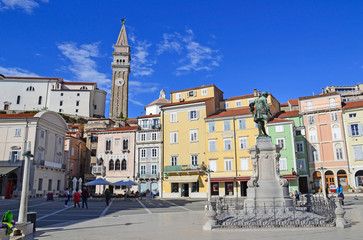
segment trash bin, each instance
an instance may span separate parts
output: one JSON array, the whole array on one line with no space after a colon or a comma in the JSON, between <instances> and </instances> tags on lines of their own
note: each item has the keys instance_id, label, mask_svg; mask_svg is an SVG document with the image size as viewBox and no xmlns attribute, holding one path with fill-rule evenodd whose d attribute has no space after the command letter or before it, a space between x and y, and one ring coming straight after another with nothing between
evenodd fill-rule
<instances>
[{"instance_id":1,"label":"trash bin","mask_svg":"<svg viewBox=\"0 0 363 240\"><path fill-rule=\"evenodd\" d=\"M33 232L37 231L36 230L36 214L38 213L34 212L28 212L27 215L27 222L29 222L33 223Z\"/></svg>"},{"instance_id":2,"label":"trash bin","mask_svg":"<svg viewBox=\"0 0 363 240\"><path fill-rule=\"evenodd\" d=\"M47 201L54 201L53 193L51 192L50 191L47 195Z\"/></svg>"}]
</instances>

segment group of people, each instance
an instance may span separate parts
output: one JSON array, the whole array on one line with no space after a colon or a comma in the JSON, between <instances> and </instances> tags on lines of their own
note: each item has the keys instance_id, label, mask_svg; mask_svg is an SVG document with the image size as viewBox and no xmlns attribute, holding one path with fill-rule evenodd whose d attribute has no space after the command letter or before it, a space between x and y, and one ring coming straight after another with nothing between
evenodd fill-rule
<instances>
[{"instance_id":1,"label":"group of people","mask_svg":"<svg viewBox=\"0 0 363 240\"><path fill-rule=\"evenodd\" d=\"M83 188L80 194L77 188L73 196L74 206L75 209L77 204L80 209L80 198L82 198L82 209L83 207L84 209L85 205L88 210L88 205L87 200L89 197L89 193L87 188ZM70 200L71 196L70 191L69 193L69 188L66 188L65 195L65 207L68 207L68 201Z\"/></svg>"}]
</instances>

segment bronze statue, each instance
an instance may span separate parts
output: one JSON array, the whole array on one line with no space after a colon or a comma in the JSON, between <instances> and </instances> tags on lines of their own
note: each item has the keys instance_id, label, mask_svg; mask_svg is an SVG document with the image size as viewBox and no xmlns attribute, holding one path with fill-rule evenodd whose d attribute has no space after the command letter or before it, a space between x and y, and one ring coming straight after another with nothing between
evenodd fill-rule
<instances>
[{"instance_id":1,"label":"bronze statue","mask_svg":"<svg viewBox=\"0 0 363 240\"><path fill-rule=\"evenodd\" d=\"M259 137L266 136L264 137L268 136L265 129L265 123L268 119L268 114L272 115L272 114L270 110L269 105L267 102L267 98L268 94L265 90L259 97L255 99L255 101L249 104L250 110L254 117L254 122L257 123L259 132Z\"/></svg>"}]
</instances>

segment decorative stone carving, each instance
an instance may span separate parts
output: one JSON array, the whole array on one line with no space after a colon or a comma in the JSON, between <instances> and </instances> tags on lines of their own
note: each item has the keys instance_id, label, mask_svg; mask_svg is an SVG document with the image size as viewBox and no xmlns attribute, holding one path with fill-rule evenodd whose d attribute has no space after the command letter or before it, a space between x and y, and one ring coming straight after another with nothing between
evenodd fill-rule
<instances>
[{"instance_id":1,"label":"decorative stone carving","mask_svg":"<svg viewBox=\"0 0 363 240\"><path fill-rule=\"evenodd\" d=\"M341 228L345 228L349 225L348 224L345 219L344 216L346 212L342 207L341 202L341 198L337 197L335 201L336 207L335 213L336 217L336 227Z\"/></svg>"},{"instance_id":2,"label":"decorative stone carving","mask_svg":"<svg viewBox=\"0 0 363 240\"><path fill-rule=\"evenodd\" d=\"M211 204L209 204L205 206L206 215L207 219L207 221L203 227L203 230L212 230L217 224L216 215L217 215L213 208Z\"/></svg>"}]
</instances>

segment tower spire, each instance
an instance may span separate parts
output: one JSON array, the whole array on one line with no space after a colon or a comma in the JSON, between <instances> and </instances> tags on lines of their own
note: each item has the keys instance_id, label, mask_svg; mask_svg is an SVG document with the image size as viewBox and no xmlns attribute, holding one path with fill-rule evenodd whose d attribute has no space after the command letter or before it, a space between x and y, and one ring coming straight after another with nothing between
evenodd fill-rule
<instances>
[{"instance_id":1,"label":"tower spire","mask_svg":"<svg viewBox=\"0 0 363 240\"><path fill-rule=\"evenodd\" d=\"M116 45L128 46L128 42L126 32L125 23L126 19L124 18L122 18L121 21L122 23L122 27L117 40Z\"/></svg>"}]
</instances>

